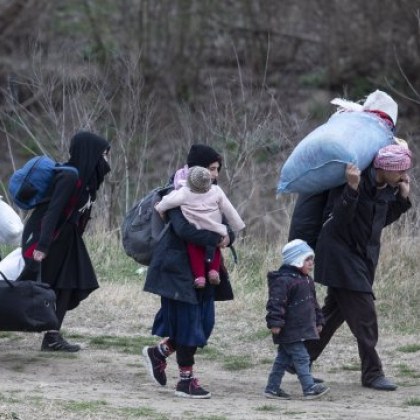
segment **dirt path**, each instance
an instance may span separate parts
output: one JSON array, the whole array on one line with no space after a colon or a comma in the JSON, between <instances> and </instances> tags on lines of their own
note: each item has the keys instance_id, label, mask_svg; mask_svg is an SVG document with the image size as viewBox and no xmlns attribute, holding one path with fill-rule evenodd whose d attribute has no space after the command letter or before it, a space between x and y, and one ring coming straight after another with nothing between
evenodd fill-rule
<instances>
[{"instance_id":1,"label":"dirt path","mask_svg":"<svg viewBox=\"0 0 420 420\"><path fill-rule=\"evenodd\" d=\"M226 329L233 331L233 324L222 327L234 309L224 306L219 309L219 321L208 352L200 353L197 358L197 374L203 386L212 391L212 400L191 400L174 397L173 390L178 376L173 359L168 366L168 387L160 387L151 383L140 358L142 340L150 340L148 333L151 320L151 307L157 303L130 286L118 287L118 293L111 287L102 287L90 304L70 315L66 325L68 334L78 334L78 341L86 345L76 356L38 352L41 336L37 334L3 333L0 337L0 419L127 419L131 418L164 419L202 419L212 420L235 419L420 419L420 408L408 402L420 401L420 363L419 352L402 352L398 350L402 345L420 344L419 337L394 335L381 339L379 350L388 372L400 386L396 392L380 392L362 388L359 384L359 372L355 370L358 362L355 343L345 328L330 345L315 369L318 376L323 376L332 391L321 400L301 401L297 379L287 374L282 386L295 397L289 401L275 401L266 399L261 395L275 350L268 338L253 339L243 348L238 347L226 333ZM235 353L250 361L250 368L227 370L223 353ZM101 348L99 337L104 341L122 337L107 348ZM103 306L104 300L111 300L116 309L107 311ZM132 336L138 341L122 346L122 340ZM255 320L242 321L251 328ZM210 348L218 350L214 355Z\"/></svg>"}]
</instances>

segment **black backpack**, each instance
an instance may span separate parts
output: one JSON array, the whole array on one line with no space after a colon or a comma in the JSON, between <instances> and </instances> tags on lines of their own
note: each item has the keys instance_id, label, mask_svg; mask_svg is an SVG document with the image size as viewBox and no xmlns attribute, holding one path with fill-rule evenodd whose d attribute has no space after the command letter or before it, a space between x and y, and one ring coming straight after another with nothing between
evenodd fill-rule
<instances>
[{"instance_id":1,"label":"black backpack","mask_svg":"<svg viewBox=\"0 0 420 420\"><path fill-rule=\"evenodd\" d=\"M142 265L149 265L151 261L153 252L155 246L163 236L169 227L170 223L165 224L159 214L154 207L156 203L162 199L162 196L166 195L173 187L158 187L153 190L135 204L128 212L125 217L121 228L122 234L122 243L126 254Z\"/></svg>"}]
</instances>

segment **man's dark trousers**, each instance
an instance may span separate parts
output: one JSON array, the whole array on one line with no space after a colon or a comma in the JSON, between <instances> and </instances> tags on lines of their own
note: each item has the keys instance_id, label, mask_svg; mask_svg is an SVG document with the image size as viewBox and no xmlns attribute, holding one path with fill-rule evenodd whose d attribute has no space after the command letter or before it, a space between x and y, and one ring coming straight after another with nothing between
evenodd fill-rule
<instances>
[{"instance_id":1,"label":"man's dark trousers","mask_svg":"<svg viewBox=\"0 0 420 420\"><path fill-rule=\"evenodd\" d=\"M377 378L384 375L382 367L381 361L375 349L378 339L378 326L373 294L349 290L341 288L335 288L329 287L326 295L324 306L322 309L326 323L320 335L320 339L305 342L312 362L316 360L328 343L337 329L346 321L352 333L357 340L362 372L362 385L368 386Z\"/></svg>"}]
</instances>

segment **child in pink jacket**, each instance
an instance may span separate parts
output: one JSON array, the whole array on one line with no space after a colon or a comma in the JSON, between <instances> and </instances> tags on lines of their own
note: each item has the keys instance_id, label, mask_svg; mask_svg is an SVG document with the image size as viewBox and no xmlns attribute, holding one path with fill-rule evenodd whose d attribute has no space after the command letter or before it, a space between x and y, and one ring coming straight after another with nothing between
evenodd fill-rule
<instances>
[{"instance_id":1,"label":"child in pink jacket","mask_svg":"<svg viewBox=\"0 0 420 420\"><path fill-rule=\"evenodd\" d=\"M178 189L163 197L161 201L155 205L156 210L163 216L165 211L180 206L183 214L185 218L199 229L204 229L218 233L223 237L227 236L227 228L222 222L223 215L233 231L239 231L245 228L245 224L223 191L219 186L212 184L211 174L208 169L199 166L195 166L189 169L186 185ZM217 285L220 281L219 273L221 257L220 249L216 248L213 259L205 261L205 248L189 243L187 247L189 257L192 271L195 279L194 281L195 287L200 288L205 287L206 279L206 261L209 265L208 278L210 283Z\"/></svg>"}]
</instances>

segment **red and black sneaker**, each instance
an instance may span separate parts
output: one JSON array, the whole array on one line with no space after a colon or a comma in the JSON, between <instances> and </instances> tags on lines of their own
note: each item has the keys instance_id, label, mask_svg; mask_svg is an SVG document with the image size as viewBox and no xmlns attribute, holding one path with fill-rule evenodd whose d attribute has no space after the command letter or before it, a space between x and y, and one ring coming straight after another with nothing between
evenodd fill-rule
<instances>
[{"instance_id":1,"label":"red and black sneaker","mask_svg":"<svg viewBox=\"0 0 420 420\"><path fill-rule=\"evenodd\" d=\"M165 356L160 353L157 346L151 347L145 346L142 351L145 361L145 365L151 378L158 384L162 386L165 386L167 382L167 379L165 371L167 365Z\"/></svg>"},{"instance_id":2,"label":"red and black sneaker","mask_svg":"<svg viewBox=\"0 0 420 420\"><path fill-rule=\"evenodd\" d=\"M189 378L185 378L180 379L176 387L175 395L179 397L197 399L207 399L211 398L211 393L206 390L200 386L198 380L193 377Z\"/></svg>"}]
</instances>

